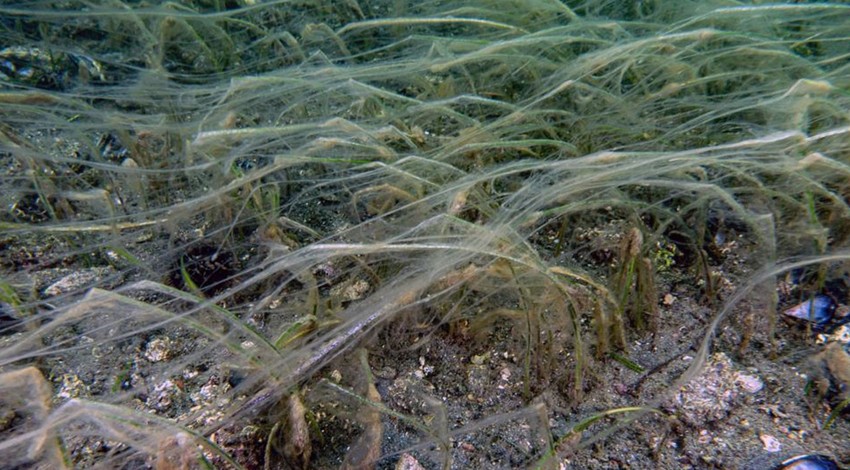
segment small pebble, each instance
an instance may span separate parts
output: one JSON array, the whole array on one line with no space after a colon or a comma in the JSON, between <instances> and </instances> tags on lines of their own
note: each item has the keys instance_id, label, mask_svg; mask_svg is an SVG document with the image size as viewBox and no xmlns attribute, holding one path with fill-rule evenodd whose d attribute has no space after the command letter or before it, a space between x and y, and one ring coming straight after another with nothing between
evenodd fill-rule
<instances>
[{"instance_id":1,"label":"small pebble","mask_svg":"<svg viewBox=\"0 0 850 470\"><path fill-rule=\"evenodd\" d=\"M60 279L44 289L44 294L48 296L57 296L61 294L73 292L84 288L88 285L111 274L113 270L110 268L93 268L89 269L76 271Z\"/></svg>"},{"instance_id":2,"label":"small pebble","mask_svg":"<svg viewBox=\"0 0 850 470\"><path fill-rule=\"evenodd\" d=\"M781 450L781 443L774 437L770 435L765 434L761 434L759 437L763 444L764 448L767 452L777 452Z\"/></svg>"},{"instance_id":3,"label":"small pebble","mask_svg":"<svg viewBox=\"0 0 850 470\"><path fill-rule=\"evenodd\" d=\"M471 363L475 365L482 365L488 360L490 355L489 352L484 354L478 355L474 355L470 360Z\"/></svg>"},{"instance_id":4,"label":"small pebble","mask_svg":"<svg viewBox=\"0 0 850 470\"><path fill-rule=\"evenodd\" d=\"M763 389L764 385L760 378L756 376L738 373L736 379L736 383L740 386L747 392L753 394L757 393Z\"/></svg>"},{"instance_id":5,"label":"small pebble","mask_svg":"<svg viewBox=\"0 0 850 470\"><path fill-rule=\"evenodd\" d=\"M172 344L169 338L165 337L160 338L156 338L150 341L147 345L144 355L147 360L154 363L164 361L170 359L172 355Z\"/></svg>"},{"instance_id":6,"label":"small pebble","mask_svg":"<svg viewBox=\"0 0 850 470\"><path fill-rule=\"evenodd\" d=\"M404 453L400 458L395 467L396 470L424 470L424 467L420 464L416 458L409 454Z\"/></svg>"}]
</instances>

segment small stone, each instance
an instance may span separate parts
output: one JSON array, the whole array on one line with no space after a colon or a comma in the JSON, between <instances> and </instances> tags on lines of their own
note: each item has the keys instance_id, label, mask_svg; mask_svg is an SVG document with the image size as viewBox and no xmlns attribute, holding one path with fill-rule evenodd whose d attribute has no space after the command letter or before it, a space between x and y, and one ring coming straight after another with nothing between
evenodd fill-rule
<instances>
[{"instance_id":1,"label":"small stone","mask_svg":"<svg viewBox=\"0 0 850 470\"><path fill-rule=\"evenodd\" d=\"M146 404L150 407L158 411L165 411L172 405L180 391L176 384L171 380L165 380L154 387L153 391L148 397Z\"/></svg>"},{"instance_id":2,"label":"small stone","mask_svg":"<svg viewBox=\"0 0 850 470\"><path fill-rule=\"evenodd\" d=\"M467 374L467 386L470 392L471 392L478 397L492 396L491 379L489 373L489 369L485 366L471 364L467 366L466 376Z\"/></svg>"},{"instance_id":3,"label":"small stone","mask_svg":"<svg viewBox=\"0 0 850 470\"><path fill-rule=\"evenodd\" d=\"M488 360L490 356L490 355L489 351L487 353L479 355L474 355L470 360L471 363L475 365L482 365Z\"/></svg>"},{"instance_id":4,"label":"small stone","mask_svg":"<svg viewBox=\"0 0 850 470\"><path fill-rule=\"evenodd\" d=\"M371 285L367 281L360 279L356 279L338 285L331 289L331 293L332 295L340 298L345 301L350 301L359 300L363 298L367 292L371 289Z\"/></svg>"},{"instance_id":5,"label":"small stone","mask_svg":"<svg viewBox=\"0 0 850 470\"><path fill-rule=\"evenodd\" d=\"M88 388L82 380L77 375L71 374L65 374L62 378L62 384L61 389L57 393L57 397L62 398L75 398L79 397L87 392Z\"/></svg>"},{"instance_id":6,"label":"small stone","mask_svg":"<svg viewBox=\"0 0 850 470\"><path fill-rule=\"evenodd\" d=\"M172 343L170 339L166 337L156 338L148 342L144 355L147 360L154 363L164 361L170 359L172 356Z\"/></svg>"},{"instance_id":7,"label":"small stone","mask_svg":"<svg viewBox=\"0 0 850 470\"><path fill-rule=\"evenodd\" d=\"M724 353L717 353L708 361L700 375L694 378L684 386L675 396L673 402L668 405L679 411L683 421L693 426L703 427L710 423L726 418L737 398L738 389L735 385L735 374L731 360Z\"/></svg>"},{"instance_id":8,"label":"small stone","mask_svg":"<svg viewBox=\"0 0 850 470\"><path fill-rule=\"evenodd\" d=\"M45 288L44 293L48 296L55 296L66 293L77 291L83 288L99 279L106 277L115 271L111 268L93 268L89 269L76 271L62 278Z\"/></svg>"},{"instance_id":9,"label":"small stone","mask_svg":"<svg viewBox=\"0 0 850 470\"><path fill-rule=\"evenodd\" d=\"M767 452L779 452L781 449L781 443L774 437L770 435L765 434L761 434L759 437L763 444L764 448Z\"/></svg>"},{"instance_id":10,"label":"small stone","mask_svg":"<svg viewBox=\"0 0 850 470\"><path fill-rule=\"evenodd\" d=\"M373 374L377 377L383 379L390 380L394 379L398 376L398 372L395 368L388 366L373 369Z\"/></svg>"},{"instance_id":11,"label":"small stone","mask_svg":"<svg viewBox=\"0 0 850 470\"><path fill-rule=\"evenodd\" d=\"M845 324L837 328L829 337L829 341L838 342L844 344L850 344L850 325Z\"/></svg>"},{"instance_id":12,"label":"small stone","mask_svg":"<svg viewBox=\"0 0 850 470\"><path fill-rule=\"evenodd\" d=\"M204 407L206 415L214 403L222 404L229 399L226 394L232 387L228 382L222 381L220 377L213 375L200 388L190 394L190 401L194 404Z\"/></svg>"},{"instance_id":13,"label":"small stone","mask_svg":"<svg viewBox=\"0 0 850 470\"><path fill-rule=\"evenodd\" d=\"M416 458L409 454L405 453L400 457L395 467L396 470L424 470L424 467L420 464Z\"/></svg>"},{"instance_id":14,"label":"small stone","mask_svg":"<svg viewBox=\"0 0 850 470\"><path fill-rule=\"evenodd\" d=\"M738 373L736 379L736 383L747 392L753 394L757 393L763 389L764 385L760 378L756 376Z\"/></svg>"}]
</instances>

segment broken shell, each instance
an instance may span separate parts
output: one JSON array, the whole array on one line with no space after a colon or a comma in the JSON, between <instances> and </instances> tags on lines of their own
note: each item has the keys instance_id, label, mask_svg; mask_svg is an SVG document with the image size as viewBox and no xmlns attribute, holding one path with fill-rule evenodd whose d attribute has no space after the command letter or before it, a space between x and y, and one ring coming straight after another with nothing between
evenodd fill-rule
<instances>
[{"instance_id":1,"label":"broken shell","mask_svg":"<svg viewBox=\"0 0 850 470\"><path fill-rule=\"evenodd\" d=\"M786 460L779 464L774 470L839 470L837 465L831 458L821 455L812 454L808 455L802 455L793 457Z\"/></svg>"},{"instance_id":2,"label":"broken shell","mask_svg":"<svg viewBox=\"0 0 850 470\"><path fill-rule=\"evenodd\" d=\"M836 304L831 297L824 295L817 295L812 298L786 310L785 315L813 322L819 325L823 325L831 320L836 308Z\"/></svg>"}]
</instances>

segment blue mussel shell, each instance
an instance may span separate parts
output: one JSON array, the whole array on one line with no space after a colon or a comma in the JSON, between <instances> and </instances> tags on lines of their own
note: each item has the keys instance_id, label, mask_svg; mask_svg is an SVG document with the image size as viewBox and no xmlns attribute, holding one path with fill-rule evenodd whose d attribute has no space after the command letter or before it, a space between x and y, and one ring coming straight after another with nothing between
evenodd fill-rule
<instances>
[{"instance_id":1,"label":"blue mussel shell","mask_svg":"<svg viewBox=\"0 0 850 470\"><path fill-rule=\"evenodd\" d=\"M833 317L836 307L835 301L827 295L819 294L795 306L785 310L784 314L797 318L812 322L821 325L828 323Z\"/></svg>"},{"instance_id":2,"label":"blue mussel shell","mask_svg":"<svg viewBox=\"0 0 850 470\"><path fill-rule=\"evenodd\" d=\"M828 457L821 455L812 454L808 455L803 455L790 458L782 462L775 470L838 470L839 468L835 462Z\"/></svg>"}]
</instances>

